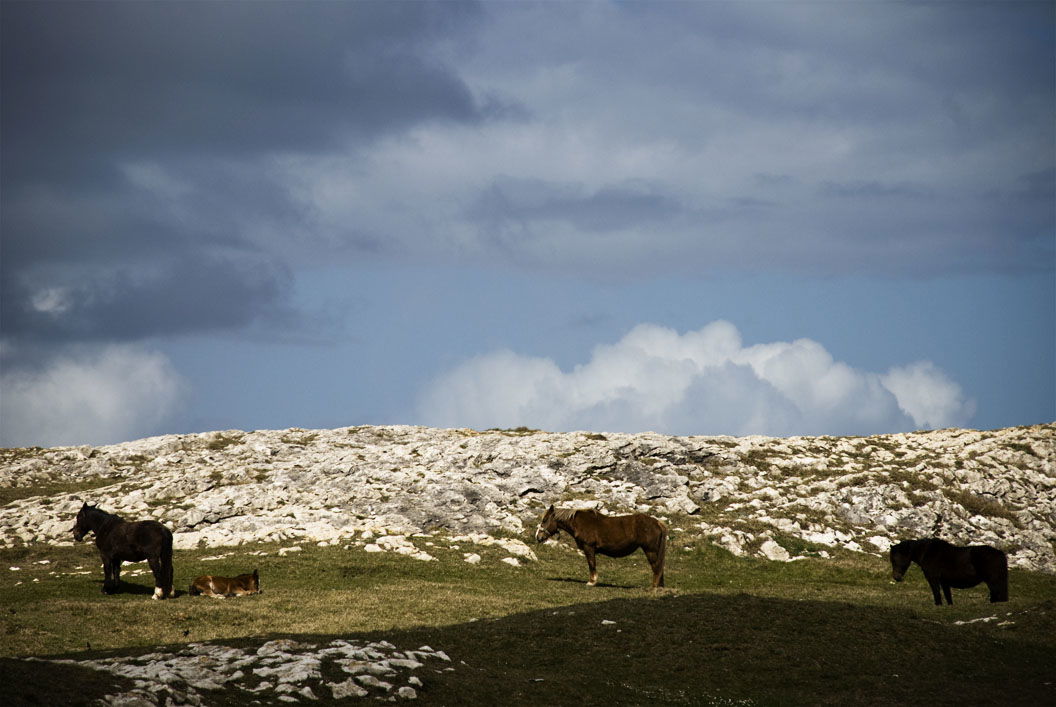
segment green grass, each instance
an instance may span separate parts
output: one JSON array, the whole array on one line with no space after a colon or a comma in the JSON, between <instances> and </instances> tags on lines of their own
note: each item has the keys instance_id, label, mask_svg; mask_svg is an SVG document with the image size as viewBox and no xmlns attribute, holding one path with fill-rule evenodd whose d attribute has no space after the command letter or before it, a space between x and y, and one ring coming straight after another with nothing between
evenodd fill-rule
<instances>
[{"instance_id":1,"label":"green grass","mask_svg":"<svg viewBox=\"0 0 1056 707\"><path fill-rule=\"evenodd\" d=\"M1007 519L1017 527L1021 526L1020 520L997 500L993 498L988 498L963 490L946 488L942 491L951 501L964 507L968 514Z\"/></svg>"},{"instance_id":2,"label":"green grass","mask_svg":"<svg viewBox=\"0 0 1056 707\"><path fill-rule=\"evenodd\" d=\"M954 592L954 607L936 607L918 568L903 583L892 585L884 558L846 553L835 559L777 563L737 557L707 544L686 551L678 541L669 548L666 591L651 592L645 556L599 560L600 586L587 588L585 561L563 541L535 547L541 560L515 569L497 561L505 554L498 548L464 545L458 550L420 544L440 561L422 562L400 556L312 546L280 558L277 544L176 552L177 599L151 602L151 575L127 576L146 564L126 565L124 594L101 595L101 568L90 543L64 549L39 546L0 551L0 654L4 656L89 657L201 641L251 645L281 635L317 642L340 636L382 638L405 648L427 644L451 654L456 671L423 675L422 704L919 704L1040 704L1056 698L1050 657L1056 653L1056 576L1012 570L1010 603L989 605L984 587ZM22 700L65 705L113 692L117 680L67 666L56 681L54 666L0 659L0 683L23 686ZM264 594L227 601L187 596L185 587L196 574L235 574L259 568ZM468 565L460 558L469 550L484 556L481 565ZM958 625L953 622L997 615L998 621ZM201 558L230 553L226 559L208 561Z\"/></svg>"},{"instance_id":3,"label":"green grass","mask_svg":"<svg viewBox=\"0 0 1056 707\"><path fill-rule=\"evenodd\" d=\"M54 496L64 494L72 494L113 485L124 481L123 477L116 476L112 477L96 478L85 481L80 481L45 483L37 483L31 486L0 487L0 507L15 501L38 496Z\"/></svg>"}]
</instances>

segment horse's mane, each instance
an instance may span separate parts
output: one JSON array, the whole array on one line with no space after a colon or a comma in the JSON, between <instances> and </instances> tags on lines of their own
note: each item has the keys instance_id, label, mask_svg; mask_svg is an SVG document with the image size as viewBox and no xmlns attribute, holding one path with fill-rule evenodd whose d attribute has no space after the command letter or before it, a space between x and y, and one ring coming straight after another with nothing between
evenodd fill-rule
<instances>
[{"instance_id":1,"label":"horse's mane","mask_svg":"<svg viewBox=\"0 0 1056 707\"><path fill-rule=\"evenodd\" d=\"M556 520L564 522L570 522L578 509L566 508L562 508L554 510L554 516Z\"/></svg>"},{"instance_id":2,"label":"horse's mane","mask_svg":"<svg viewBox=\"0 0 1056 707\"><path fill-rule=\"evenodd\" d=\"M111 513L102 509L97 506L88 505L88 511L95 515L104 517L104 519L113 519L119 521L125 521L122 517L114 513Z\"/></svg>"}]
</instances>

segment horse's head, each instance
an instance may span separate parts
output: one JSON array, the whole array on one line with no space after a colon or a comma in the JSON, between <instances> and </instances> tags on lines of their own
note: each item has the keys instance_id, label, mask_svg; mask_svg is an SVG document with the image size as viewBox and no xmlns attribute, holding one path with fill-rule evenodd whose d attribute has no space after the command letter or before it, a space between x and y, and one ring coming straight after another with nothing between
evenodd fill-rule
<instances>
[{"instance_id":1,"label":"horse's head","mask_svg":"<svg viewBox=\"0 0 1056 707\"><path fill-rule=\"evenodd\" d=\"M85 501L77 516L75 524L71 530L73 534L75 541L81 541L88 532L92 530L88 523L88 515L91 508Z\"/></svg>"},{"instance_id":2,"label":"horse's head","mask_svg":"<svg viewBox=\"0 0 1056 707\"><path fill-rule=\"evenodd\" d=\"M557 520L554 506L552 504L546 512L540 522L535 535L536 541L540 543L544 542L557 533L559 529L557 524Z\"/></svg>"},{"instance_id":3,"label":"horse's head","mask_svg":"<svg viewBox=\"0 0 1056 707\"><path fill-rule=\"evenodd\" d=\"M259 578L259 574L257 569L254 569L254 572L250 576L248 584L248 588L253 592L261 592Z\"/></svg>"},{"instance_id":4,"label":"horse's head","mask_svg":"<svg viewBox=\"0 0 1056 707\"><path fill-rule=\"evenodd\" d=\"M903 580L904 576L912 561L912 554L910 546L910 541L903 541L891 547L890 552L890 559L892 567L892 576L895 582L899 582Z\"/></svg>"}]
</instances>

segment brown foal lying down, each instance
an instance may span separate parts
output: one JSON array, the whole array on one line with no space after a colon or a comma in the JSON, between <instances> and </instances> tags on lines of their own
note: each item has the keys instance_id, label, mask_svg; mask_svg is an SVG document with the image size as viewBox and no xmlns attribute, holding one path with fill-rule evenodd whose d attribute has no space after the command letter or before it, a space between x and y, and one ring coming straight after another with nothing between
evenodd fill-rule
<instances>
[{"instance_id":1,"label":"brown foal lying down","mask_svg":"<svg viewBox=\"0 0 1056 707\"><path fill-rule=\"evenodd\" d=\"M219 576L205 575L197 577L190 586L189 591L190 595L194 596L202 594L218 598L255 594L260 592L259 575L256 569L250 574L243 574L233 578Z\"/></svg>"}]
</instances>

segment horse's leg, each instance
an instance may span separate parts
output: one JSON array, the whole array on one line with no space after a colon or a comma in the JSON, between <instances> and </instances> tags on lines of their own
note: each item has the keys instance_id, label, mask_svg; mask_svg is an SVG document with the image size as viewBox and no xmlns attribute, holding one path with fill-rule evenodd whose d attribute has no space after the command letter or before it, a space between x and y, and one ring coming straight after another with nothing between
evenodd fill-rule
<instances>
[{"instance_id":1,"label":"horse's leg","mask_svg":"<svg viewBox=\"0 0 1056 707\"><path fill-rule=\"evenodd\" d=\"M596 560L594 547L584 543L579 545L582 552L583 552L587 560L590 576L587 586L595 586L597 582Z\"/></svg>"},{"instance_id":2,"label":"horse's leg","mask_svg":"<svg viewBox=\"0 0 1056 707\"><path fill-rule=\"evenodd\" d=\"M942 589L945 596L946 602L949 606L953 604L950 584L943 582L942 585Z\"/></svg>"},{"instance_id":3,"label":"horse's leg","mask_svg":"<svg viewBox=\"0 0 1056 707\"><path fill-rule=\"evenodd\" d=\"M104 580L102 589L102 593L106 594L110 594L113 586L112 573L112 564L109 557L101 553L101 558L104 574Z\"/></svg>"},{"instance_id":4,"label":"horse's leg","mask_svg":"<svg viewBox=\"0 0 1056 707\"><path fill-rule=\"evenodd\" d=\"M942 605L942 598L940 594L940 584L939 580L931 577L926 577L932 591L935 605L940 606Z\"/></svg>"},{"instance_id":5,"label":"horse's leg","mask_svg":"<svg viewBox=\"0 0 1056 707\"><path fill-rule=\"evenodd\" d=\"M119 559L109 559L110 568L111 588L111 591L106 593L116 593L119 591L120 583L120 573L122 561Z\"/></svg>"},{"instance_id":6,"label":"horse's leg","mask_svg":"<svg viewBox=\"0 0 1056 707\"><path fill-rule=\"evenodd\" d=\"M663 569L663 558L659 550L647 550L643 548L653 573L652 588L656 588L664 586Z\"/></svg>"},{"instance_id":7,"label":"horse's leg","mask_svg":"<svg viewBox=\"0 0 1056 707\"><path fill-rule=\"evenodd\" d=\"M160 556L149 558L149 565L155 580L155 589L151 599L156 600L165 598L167 591L167 581L164 562Z\"/></svg>"},{"instance_id":8,"label":"horse's leg","mask_svg":"<svg viewBox=\"0 0 1056 707\"><path fill-rule=\"evenodd\" d=\"M163 565L165 572L165 579L166 583L163 585L166 591L166 597L175 597L173 581L173 575L174 573L172 560L171 549L170 549L169 553L162 558Z\"/></svg>"}]
</instances>

